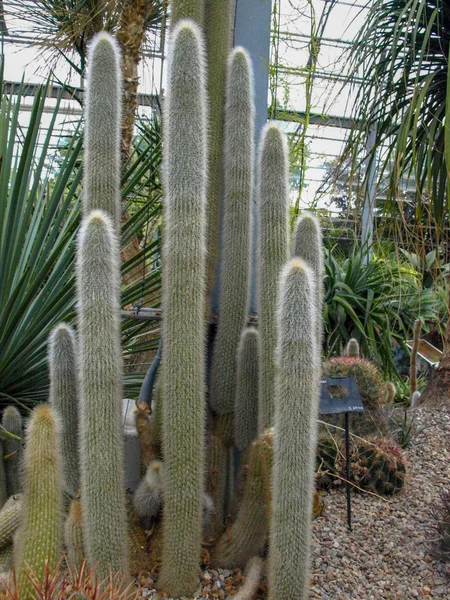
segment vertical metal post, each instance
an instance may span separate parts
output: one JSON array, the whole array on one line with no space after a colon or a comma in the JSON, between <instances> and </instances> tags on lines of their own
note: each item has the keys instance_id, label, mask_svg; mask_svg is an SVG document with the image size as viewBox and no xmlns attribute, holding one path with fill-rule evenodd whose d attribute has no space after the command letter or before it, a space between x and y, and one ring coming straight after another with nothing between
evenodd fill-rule
<instances>
[{"instance_id":1,"label":"vertical metal post","mask_svg":"<svg viewBox=\"0 0 450 600\"><path fill-rule=\"evenodd\" d=\"M366 264L371 261L372 253L373 233L374 213L376 190L376 153L371 153L376 143L376 123L369 130L366 148L367 155L366 164L366 175L364 195L364 201L362 221L362 230L361 241L364 251Z\"/></svg>"},{"instance_id":2,"label":"vertical metal post","mask_svg":"<svg viewBox=\"0 0 450 600\"><path fill-rule=\"evenodd\" d=\"M345 413L345 435L346 457L346 489L347 511L347 515L348 527L351 532L352 530L351 500L350 470L350 456L349 421L349 413Z\"/></svg>"},{"instance_id":3,"label":"vertical metal post","mask_svg":"<svg viewBox=\"0 0 450 600\"><path fill-rule=\"evenodd\" d=\"M234 46L244 46L249 53L252 60L254 73L255 123L255 144L259 142L261 130L267 121L268 109L268 94L270 47L271 12L272 6L271 0L236 0L235 13ZM256 312L257 275L256 264L257 237L258 233L257 226L257 200L255 195L253 204L252 257L251 291L250 306L252 313Z\"/></svg>"}]
</instances>

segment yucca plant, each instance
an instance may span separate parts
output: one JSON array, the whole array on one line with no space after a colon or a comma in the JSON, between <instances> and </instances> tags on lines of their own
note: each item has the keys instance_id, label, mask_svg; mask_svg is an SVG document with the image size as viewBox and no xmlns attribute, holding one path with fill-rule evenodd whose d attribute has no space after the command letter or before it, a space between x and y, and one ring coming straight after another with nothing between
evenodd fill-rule
<instances>
[{"instance_id":1,"label":"yucca plant","mask_svg":"<svg viewBox=\"0 0 450 600\"><path fill-rule=\"evenodd\" d=\"M407 276L394 264L390 265L384 261L375 259L366 264L364 250L356 245L349 258L341 261L329 251L325 251L325 302L324 311L325 347L328 355L339 354L350 338L355 337L360 344L362 356L377 361L389 374L396 371L392 354L392 340L404 346L415 318L419 315L425 321L433 319L435 315L433 295L428 291L421 291L413 276Z\"/></svg>"},{"instance_id":2,"label":"yucca plant","mask_svg":"<svg viewBox=\"0 0 450 600\"><path fill-rule=\"evenodd\" d=\"M15 98L3 95L0 109L0 401L9 403L12 399L28 405L45 400L48 394L47 337L52 328L61 321L71 322L74 315L74 286L73 265L80 210L81 176L80 160L82 151L81 126L77 124L71 137L64 139L58 129L59 100L58 99L47 130L41 126L47 90L45 85L36 92L28 125L25 129L19 123L22 89ZM160 159L159 121L143 124L136 143L136 150L126 165L122 178L122 194L125 208L132 206L131 216L124 225L122 233L122 249L139 234L146 242L140 252L122 264L124 280L129 272L139 266L143 276L122 287L122 306L129 306L144 301L159 305L160 276L158 267L150 271L149 266L159 254L159 239L152 239L159 224L161 208L161 194L158 171ZM151 330L147 322L122 321L124 355L157 347L157 335L142 337ZM128 394L139 389L142 376L126 372L125 383ZM151 143L153 152L143 152ZM0 70L0 86L4 79ZM64 148L58 152L58 144Z\"/></svg>"}]
</instances>

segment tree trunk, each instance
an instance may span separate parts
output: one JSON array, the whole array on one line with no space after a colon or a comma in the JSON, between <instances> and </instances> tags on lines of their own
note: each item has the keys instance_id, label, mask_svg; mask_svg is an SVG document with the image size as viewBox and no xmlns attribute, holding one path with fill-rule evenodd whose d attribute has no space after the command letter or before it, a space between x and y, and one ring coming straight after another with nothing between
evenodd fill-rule
<instances>
[{"instance_id":1,"label":"tree trunk","mask_svg":"<svg viewBox=\"0 0 450 600\"><path fill-rule=\"evenodd\" d=\"M450 405L450 291L449 289L448 308L448 320L444 340L443 355L438 367L433 374L426 388L422 394L420 400L420 406L436 406L442 404Z\"/></svg>"}]
</instances>

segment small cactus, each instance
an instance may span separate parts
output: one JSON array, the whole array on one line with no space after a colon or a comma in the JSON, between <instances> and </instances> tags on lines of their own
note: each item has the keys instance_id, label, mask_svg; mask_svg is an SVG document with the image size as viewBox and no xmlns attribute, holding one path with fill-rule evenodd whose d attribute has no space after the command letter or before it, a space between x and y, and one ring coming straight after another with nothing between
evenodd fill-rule
<instances>
[{"instance_id":1,"label":"small cactus","mask_svg":"<svg viewBox=\"0 0 450 600\"><path fill-rule=\"evenodd\" d=\"M134 494L133 503L135 509L141 520L142 525L146 530L150 529L153 521L158 517L162 507L164 489L163 470L161 461L153 460L148 467L145 476L141 481Z\"/></svg>"},{"instance_id":2,"label":"small cactus","mask_svg":"<svg viewBox=\"0 0 450 600\"><path fill-rule=\"evenodd\" d=\"M5 459L5 468L8 496L17 494L22 490L21 479L22 439L14 439L5 436L3 443L3 451ZM7 406L3 412L2 419L2 426L9 432L20 438L23 436L23 427L21 414L15 406Z\"/></svg>"},{"instance_id":3,"label":"small cactus","mask_svg":"<svg viewBox=\"0 0 450 600\"><path fill-rule=\"evenodd\" d=\"M294 234L294 242L293 255L304 260L311 269L316 283L315 288L316 297L317 315L316 329L317 335L317 342L320 350L322 346L323 328L323 294L324 264L323 255L321 226L318 218L312 213L307 211L300 215L296 223Z\"/></svg>"},{"instance_id":4,"label":"small cactus","mask_svg":"<svg viewBox=\"0 0 450 600\"><path fill-rule=\"evenodd\" d=\"M85 164L84 173L83 212L86 217L94 208L108 213L117 231L120 220L120 156L122 85L119 47L114 38L106 32L102 32L95 36L89 48L88 57L89 70L87 79L84 140L85 140L84 157Z\"/></svg>"},{"instance_id":5,"label":"small cactus","mask_svg":"<svg viewBox=\"0 0 450 600\"><path fill-rule=\"evenodd\" d=\"M393 439L371 436L366 440L358 439L353 442L351 452L351 479L357 487L377 494L389 496L394 494L401 490L405 482L406 476L406 465L404 455L399 445Z\"/></svg>"},{"instance_id":6,"label":"small cactus","mask_svg":"<svg viewBox=\"0 0 450 600\"><path fill-rule=\"evenodd\" d=\"M61 426L58 416L49 405L41 405L34 409L27 427L24 460L24 495L18 535L18 545L15 557L15 567L17 575L17 583L20 599L34 598L34 589L29 577L31 574L43 580L47 568L52 573L57 566L61 556L63 537L63 475L60 444Z\"/></svg>"},{"instance_id":7,"label":"small cactus","mask_svg":"<svg viewBox=\"0 0 450 600\"><path fill-rule=\"evenodd\" d=\"M254 328L245 328L242 334L237 357L237 374L235 408L235 440L237 448L242 451L246 450L253 442L257 438L258 432L258 395L259 373L259 332Z\"/></svg>"},{"instance_id":8,"label":"small cactus","mask_svg":"<svg viewBox=\"0 0 450 600\"><path fill-rule=\"evenodd\" d=\"M296 598L305 600L309 597L310 579L310 551L316 453L316 439L320 384L320 354L318 345L316 323L316 293L313 273L304 261L295 257L285 267L280 279L280 302L278 316L278 334L275 412L274 461L272 481L273 496L269 558L269 599L290 598L294 589Z\"/></svg>"},{"instance_id":9,"label":"small cactus","mask_svg":"<svg viewBox=\"0 0 450 600\"><path fill-rule=\"evenodd\" d=\"M120 331L120 257L117 241L111 221L107 215L100 211L93 211L83 222L80 232L77 262L77 279L80 391L80 425L81 493L85 545L89 566L96 566L97 576L102 579L110 575L110 571L125 573L127 566L127 523L124 481L124 466L122 424L122 359Z\"/></svg>"},{"instance_id":10,"label":"small cactus","mask_svg":"<svg viewBox=\"0 0 450 600\"><path fill-rule=\"evenodd\" d=\"M69 514L66 520L65 527L65 541L67 552L67 559L70 566L73 569L79 570L86 558L83 533L83 523L82 506L80 500L72 500L70 507Z\"/></svg>"},{"instance_id":11,"label":"small cactus","mask_svg":"<svg viewBox=\"0 0 450 600\"><path fill-rule=\"evenodd\" d=\"M360 349L358 341L354 338L351 338L348 342L344 354L349 357L354 358L359 358L360 356Z\"/></svg>"},{"instance_id":12,"label":"small cactus","mask_svg":"<svg viewBox=\"0 0 450 600\"><path fill-rule=\"evenodd\" d=\"M229 530L223 534L216 545L212 559L214 565L224 568L239 568L243 569L251 557L260 554L267 543L268 538L270 515L271 483L270 479L272 470L273 452L273 430L268 430L255 441L249 450L248 472L245 480L243 494L236 519Z\"/></svg>"},{"instance_id":13,"label":"small cactus","mask_svg":"<svg viewBox=\"0 0 450 600\"><path fill-rule=\"evenodd\" d=\"M205 418L206 400L205 391L205 269L207 156L207 111L205 65L202 36L198 27L192 22L186 20L178 22L172 34L172 51L169 60L167 95L164 107L165 121L164 168L165 186L162 299L166 316L162 330L164 349L162 359L162 443L165 473L165 496L163 514L163 552L159 586L170 596L191 595L197 587L201 548L202 524L202 496L204 472Z\"/></svg>"},{"instance_id":14,"label":"small cactus","mask_svg":"<svg viewBox=\"0 0 450 600\"><path fill-rule=\"evenodd\" d=\"M60 323L52 332L49 343L50 391L50 404L60 416L62 427L62 452L66 489L70 495L75 496L79 487L78 420L79 407L78 402L78 381L76 357L75 335L73 329L64 323Z\"/></svg>"},{"instance_id":15,"label":"small cactus","mask_svg":"<svg viewBox=\"0 0 450 600\"><path fill-rule=\"evenodd\" d=\"M252 74L250 60L244 49L238 48L231 53L228 63L227 92L225 131L225 193L222 238L221 274L220 283L220 311L212 364L210 404L219 415L233 413L236 393L236 355L242 330L245 326L248 312L250 283L251 217L251 206L253 186L253 125L254 111L252 93Z\"/></svg>"},{"instance_id":16,"label":"small cactus","mask_svg":"<svg viewBox=\"0 0 450 600\"><path fill-rule=\"evenodd\" d=\"M23 495L14 495L9 498L0 512L0 548L3 548L8 545L12 544L14 536L19 526L20 519L23 503Z\"/></svg>"},{"instance_id":17,"label":"small cactus","mask_svg":"<svg viewBox=\"0 0 450 600\"><path fill-rule=\"evenodd\" d=\"M263 131L259 149L258 166L259 190L258 188L259 206L258 268L260 280L258 305L260 340L260 351L261 367L259 399L260 403L259 418L259 433L273 426L274 415L275 377L275 351L277 340L276 316L278 296L278 281L282 268L288 257L289 244L288 203L288 149L285 135L277 124L270 122Z\"/></svg>"}]
</instances>

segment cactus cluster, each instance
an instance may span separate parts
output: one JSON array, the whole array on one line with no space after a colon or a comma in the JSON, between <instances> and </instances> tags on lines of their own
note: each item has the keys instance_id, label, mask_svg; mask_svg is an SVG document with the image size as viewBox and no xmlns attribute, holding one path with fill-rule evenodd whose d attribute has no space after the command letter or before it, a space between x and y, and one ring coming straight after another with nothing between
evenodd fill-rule
<instances>
[{"instance_id":1,"label":"cactus cluster","mask_svg":"<svg viewBox=\"0 0 450 600\"><path fill-rule=\"evenodd\" d=\"M140 406L135 416L141 451L142 481L134 494L132 527L128 534L121 415L123 368L120 341L120 257L118 241L120 214L120 56L111 35L101 33L90 46L87 83L83 215L78 241L76 269L77 312L76 335L63 323L52 333L50 344L51 405L37 408L27 428L24 494L16 556L20 591L29 596L28 567L41 574L46 562L55 567L65 539L68 562L75 567L85 558L101 580L109 577L111 572L129 573L129 539L137 540L138 519L145 529L156 524L159 538L151 552L160 547L158 587L163 594L172 597L192 595L197 587L203 534L212 534L212 561L221 567L245 567L250 559L269 550L269 597L288 598L294 588L301 600L307 598L319 395L323 264L319 223L311 214L302 215L295 229L293 258L289 260L288 149L286 135L276 123L269 123L262 132L258 154L258 251L256 271L259 280L257 327L248 327L251 260L254 119L251 59L242 47L229 52L231 36L231 1L174 0L164 117L162 333L162 362L151 408ZM212 273L217 271L216 251L219 199L223 198L219 298L216 329L205 321L210 311ZM64 529L63 489L72 496ZM0 512L0 551L2 526L6 512ZM256 580L260 577L260 560L255 563ZM201 27L205 23L206 44Z\"/></svg>"}]
</instances>

